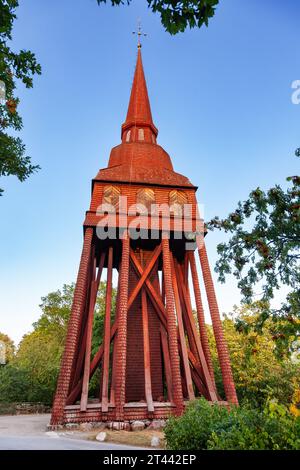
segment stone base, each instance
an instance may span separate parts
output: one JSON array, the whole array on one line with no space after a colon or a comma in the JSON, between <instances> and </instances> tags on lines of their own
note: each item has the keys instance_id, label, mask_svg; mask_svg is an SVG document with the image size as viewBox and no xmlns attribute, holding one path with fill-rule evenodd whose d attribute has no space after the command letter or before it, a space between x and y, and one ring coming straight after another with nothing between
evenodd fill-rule
<instances>
[{"instance_id":1,"label":"stone base","mask_svg":"<svg viewBox=\"0 0 300 470\"><path fill-rule=\"evenodd\" d=\"M119 428L126 428L126 423L131 423L134 421L143 421L147 427L154 421L166 420L172 415L174 415L175 407L171 402L154 402L154 412L149 412L148 409L147 404L143 402L132 402L126 404L124 407L124 421L114 425L108 423L117 423L115 406L109 406L108 412L102 412L101 404L97 403L91 403L87 405L87 410L84 412L80 411L80 405L69 405L65 407L64 414L64 422L66 426L69 423L107 423L115 429L119 426Z\"/></svg>"},{"instance_id":2,"label":"stone base","mask_svg":"<svg viewBox=\"0 0 300 470\"><path fill-rule=\"evenodd\" d=\"M65 407L64 418L64 425L48 425L48 430L56 431L64 429L71 430L80 430L84 432L92 431L94 429L101 430L105 429L134 431L142 430L146 428L154 430L158 430L163 428L167 419L174 414L174 405L168 402L154 402L154 412L149 412L146 404L140 402L136 403L127 403L124 407L124 421L116 421L115 407L109 405L109 412L102 413L101 404L95 403L88 404L85 412L80 411L80 405L70 405Z\"/></svg>"}]
</instances>

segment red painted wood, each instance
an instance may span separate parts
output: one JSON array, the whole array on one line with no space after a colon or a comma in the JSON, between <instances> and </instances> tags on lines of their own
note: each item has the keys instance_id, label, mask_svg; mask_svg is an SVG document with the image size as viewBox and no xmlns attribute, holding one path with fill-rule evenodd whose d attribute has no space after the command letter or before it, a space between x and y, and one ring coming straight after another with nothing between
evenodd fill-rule
<instances>
[{"instance_id":1,"label":"red painted wood","mask_svg":"<svg viewBox=\"0 0 300 470\"><path fill-rule=\"evenodd\" d=\"M111 246L108 250L108 261L107 274L106 297L105 313L104 330L104 337L103 344L104 342L103 365L103 370L102 393L102 412L108 412L108 395L109 377L110 343L111 314L112 294L112 280L113 258L113 247Z\"/></svg>"},{"instance_id":2,"label":"red painted wood","mask_svg":"<svg viewBox=\"0 0 300 470\"><path fill-rule=\"evenodd\" d=\"M172 393L174 402L176 406L175 414L180 415L184 408L181 377L180 370L180 363L178 347L178 339L176 323L174 300L172 285L172 275L169 244L169 240L165 238L163 233L162 245L163 259L163 267L165 288L166 300L167 324L168 338L170 355L170 359L172 367L172 379L173 391Z\"/></svg>"},{"instance_id":3,"label":"red painted wood","mask_svg":"<svg viewBox=\"0 0 300 470\"><path fill-rule=\"evenodd\" d=\"M195 324L193 315L192 308L189 297L188 297L185 285L183 281L183 276L181 270L177 268L177 273L182 291L188 317L193 334L197 349L198 354L205 379L206 385L208 389L210 399L213 401L218 401L218 399L215 388L213 384L202 347Z\"/></svg>"},{"instance_id":4,"label":"red painted wood","mask_svg":"<svg viewBox=\"0 0 300 470\"><path fill-rule=\"evenodd\" d=\"M153 255L147 266L143 272L140 279L139 280L131 294L129 299L128 302L128 309L130 308L138 294L144 283L151 273L152 270L161 252L161 245L160 245L154 250ZM133 252L131 249L131 257Z\"/></svg>"},{"instance_id":5,"label":"red painted wood","mask_svg":"<svg viewBox=\"0 0 300 470\"><path fill-rule=\"evenodd\" d=\"M234 404L238 404L238 402L232 373L228 348L224 336L219 310L214 288L204 241L202 241L202 245L198 252L200 260L207 297L208 302L211 315L212 322L216 343L220 365L222 373L223 383L227 401Z\"/></svg>"},{"instance_id":6,"label":"red painted wood","mask_svg":"<svg viewBox=\"0 0 300 470\"><path fill-rule=\"evenodd\" d=\"M150 351L149 336L148 312L147 305L147 297L145 289L143 287L142 292L142 310L143 332L144 359L145 389L145 394L149 412L153 412L154 410L152 394L151 375Z\"/></svg>"},{"instance_id":7,"label":"red painted wood","mask_svg":"<svg viewBox=\"0 0 300 470\"><path fill-rule=\"evenodd\" d=\"M210 349L209 345L206 325L201 293L200 288L199 281L196 264L195 257L193 251L188 253L190 264L194 294L198 321L200 336L202 346L207 362L210 373L211 378L214 386L216 389L214 374L214 369Z\"/></svg>"},{"instance_id":8,"label":"red painted wood","mask_svg":"<svg viewBox=\"0 0 300 470\"><path fill-rule=\"evenodd\" d=\"M103 354L104 350L103 345L102 343L90 364L90 379L91 379L102 359ZM81 378L69 395L66 401L66 404L69 405L73 404L75 402L79 395L82 387L82 380ZM116 321L111 328L110 341L114 339L118 326Z\"/></svg>"},{"instance_id":9,"label":"red painted wood","mask_svg":"<svg viewBox=\"0 0 300 470\"><path fill-rule=\"evenodd\" d=\"M78 342L80 324L84 309L86 296L87 282L92 242L93 234L93 228L88 228L85 233L82 253L75 290L68 330L66 338L66 343L61 365L60 373L58 379L57 388L52 410L51 423L54 425L64 423L64 409L70 388L71 380L71 375L73 367L74 359L76 352L76 346Z\"/></svg>"},{"instance_id":10,"label":"red painted wood","mask_svg":"<svg viewBox=\"0 0 300 470\"><path fill-rule=\"evenodd\" d=\"M153 122L143 68L141 54L139 49L129 106L126 120L122 127L122 142L112 149L107 168L102 168L93 181L91 203L84 222L85 239L61 369L52 414L52 424L60 424L67 421L118 420L149 419L181 414L184 410L183 389L189 389L189 398L192 398L191 388L194 384L199 393L213 401L214 376L208 344L205 339L204 317L201 312L200 290L197 285L194 267L190 261L200 328L201 341L194 325L188 281L190 257L184 251L185 239L168 241L161 232L163 240L156 254L154 240L131 241L132 254L129 259L130 242L127 230L136 217L132 213L127 219L121 206L116 202L116 219L109 222L110 228L117 228L118 240L114 240L114 264L121 266L119 278L120 287L117 302L116 320L111 329L107 311L105 322L104 343L89 364L90 324L91 282L95 288L92 263L95 255L107 250L110 241L97 239L99 224L106 216L97 212L97 208L111 195L120 195L127 197L128 207L140 201L141 190L146 190L149 197L159 205L169 205L178 191L179 200L188 202L191 206L192 231L196 231L197 204L195 195L196 189L185 176L174 172L170 157L156 142L157 130ZM233 403L237 403L227 347L224 338L206 253L202 251L200 258L218 350L227 398ZM89 381L102 362L101 399L104 404L103 409L86 405ZM153 227L164 232L166 218L161 214L149 214L140 216L141 228ZM170 245L182 263L181 272L172 278ZM162 357L168 389L168 398L172 400L172 405L163 406L163 378ZM64 408L66 404L74 404L82 394L82 411L77 407L73 414ZM180 217L171 217L170 226L171 232L182 230ZM113 339L112 356L112 371L110 391L110 406L108 406L110 349ZM145 388L150 403L149 364L153 405L154 411L149 410L145 400ZM125 404L126 397L140 396L137 405ZM163 280L161 290L158 284L159 269L163 269ZM139 261L144 252L147 268ZM176 323L175 302L179 321L178 328ZM125 239L121 235L125 229ZM162 249L162 257L157 253Z\"/></svg>"},{"instance_id":11,"label":"red painted wood","mask_svg":"<svg viewBox=\"0 0 300 470\"><path fill-rule=\"evenodd\" d=\"M90 370L91 347L92 341L92 331L95 307L99 285L104 264L105 257L105 253L102 253L96 279L95 280L96 264L94 267L94 272L91 287L90 302L87 323L86 328L85 351L85 356L83 378L82 384L81 403L81 411L86 411L88 399L89 380Z\"/></svg>"},{"instance_id":12,"label":"red painted wood","mask_svg":"<svg viewBox=\"0 0 300 470\"><path fill-rule=\"evenodd\" d=\"M149 279L145 279L145 286L150 299L162 323L166 326L166 319L165 308L163 304L160 296L155 289ZM133 251L131 251L130 256L130 258L137 273L141 276L143 273L143 269L141 265L137 259Z\"/></svg>"},{"instance_id":13,"label":"red painted wood","mask_svg":"<svg viewBox=\"0 0 300 470\"><path fill-rule=\"evenodd\" d=\"M165 329L161 324L160 329L162 347L164 363L165 373L165 378L167 386L168 401L173 402L173 397L172 392L173 388L172 383L172 372L169 352L167 334Z\"/></svg>"},{"instance_id":14,"label":"red painted wood","mask_svg":"<svg viewBox=\"0 0 300 470\"><path fill-rule=\"evenodd\" d=\"M116 384L116 395L115 399L116 403L116 419L120 421L124 420L124 411L126 387L126 361L127 339L127 324L128 302L129 263L129 259L130 245L128 232L123 233L122 246L122 256L120 272L120 289L119 300L118 323L118 338L117 361Z\"/></svg>"},{"instance_id":15,"label":"red painted wood","mask_svg":"<svg viewBox=\"0 0 300 470\"><path fill-rule=\"evenodd\" d=\"M117 338L118 334L116 331L116 334L114 338L113 347L113 353L112 374L111 384L110 397L110 402L112 406L115 406L115 394L116 376L117 354ZM118 285L116 302L116 306L115 321L118 322L119 301L120 291L120 276L119 274L118 281Z\"/></svg>"},{"instance_id":16,"label":"red painted wood","mask_svg":"<svg viewBox=\"0 0 300 470\"><path fill-rule=\"evenodd\" d=\"M170 255L172 270L172 280L176 311L177 313L177 317L179 334L181 347L182 357L187 388L187 391L189 399L192 400L195 398L193 386L192 381L190 368L187 351L187 347L185 338L185 334L183 325L182 312L180 301L178 288L176 276L175 271L173 257L171 253Z\"/></svg>"}]
</instances>

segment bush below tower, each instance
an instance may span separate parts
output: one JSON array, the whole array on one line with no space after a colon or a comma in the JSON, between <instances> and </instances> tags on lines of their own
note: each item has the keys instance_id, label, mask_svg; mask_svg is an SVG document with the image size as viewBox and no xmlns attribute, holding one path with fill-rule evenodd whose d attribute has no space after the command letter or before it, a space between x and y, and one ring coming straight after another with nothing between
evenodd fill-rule
<instances>
[{"instance_id":1,"label":"bush below tower","mask_svg":"<svg viewBox=\"0 0 300 470\"><path fill-rule=\"evenodd\" d=\"M184 414L179 418L171 418L164 429L167 448L174 450L300 450L300 417L293 416L287 408L273 400L268 401L263 409L254 409L244 405L240 407L233 407L229 410L223 406L209 404L205 399L199 399L189 404Z\"/></svg>"}]
</instances>

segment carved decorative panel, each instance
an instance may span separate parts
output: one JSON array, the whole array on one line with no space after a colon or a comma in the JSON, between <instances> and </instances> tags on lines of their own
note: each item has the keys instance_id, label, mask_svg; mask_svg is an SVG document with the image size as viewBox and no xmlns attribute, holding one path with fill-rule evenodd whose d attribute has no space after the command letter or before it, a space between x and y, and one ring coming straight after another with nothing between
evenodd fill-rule
<instances>
[{"instance_id":1,"label":"carved decorative panel","mask_svg":"<svg viewBox=\"0 0 300 470\"><path fill-rule=\"evenodd\" d=\"M183 215L184 205L188 203L188 199L186 195L183 191L173 190L169 193L169 198L170 212L176 216L181 216Z\"/></svg>"},{"instance_id":2,"label":"carved decorative panel","mask_svg":"<svg viewBox=\"0 0 300 470\"><path fill-rule=\"evenodd\" d=\"M117 208L119 203L119 199L121 192L119 188L115 186L106 186L105 188L104 186L103 197L103 204L109 204Z\"/></svg>"},{"instance_id":3,"label":"carved decorative panel","mask_svg":"<svg viewBox=\"0 0 300 470\"><path fill-rule=\"evenodd\" d=\"M144 206L147 210L149 214L151 211L151 205L155 203L155 194L153 190L149 188L143 188L137 191L137 204L142 205L138 208L140 209Z\"/></svg>"}]
</instances>

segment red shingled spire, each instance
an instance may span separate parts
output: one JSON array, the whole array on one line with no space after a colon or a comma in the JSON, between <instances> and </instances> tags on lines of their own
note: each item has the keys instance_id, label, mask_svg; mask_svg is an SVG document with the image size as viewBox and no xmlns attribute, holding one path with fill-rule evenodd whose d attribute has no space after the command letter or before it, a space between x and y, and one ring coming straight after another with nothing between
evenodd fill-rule
<instances>
[{"instance_id":1,"label":"red shingled spire","mask_svg":"<svg viewBox=\"0 0 300 470\"><path fill-rule=\"evenodd\" d=\"M138 48L137 62L134 77L129 104L126 120L122 127L122 141L125 142L142 141L156 143L156 138L158 131L153 122L146 82L143 68L141 52L141 48Z\"/></svg>"}]
</instances>

